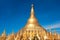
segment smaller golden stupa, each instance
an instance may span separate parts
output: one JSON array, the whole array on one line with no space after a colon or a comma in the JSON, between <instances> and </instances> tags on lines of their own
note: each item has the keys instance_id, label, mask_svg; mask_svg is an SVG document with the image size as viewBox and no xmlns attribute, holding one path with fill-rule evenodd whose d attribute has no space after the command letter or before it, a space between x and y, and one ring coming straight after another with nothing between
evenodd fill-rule
<instances>
[{"instance_id":1,"label":"smaller golden stupa","mask_svg":"<svg viewBox=\"0 0 60 40\"><path fill-rule=\"evenodd\" d=\"M4 31L0 37L0 40L6 40L6 32L4 28Z\"/></svg>"}]
</instances>

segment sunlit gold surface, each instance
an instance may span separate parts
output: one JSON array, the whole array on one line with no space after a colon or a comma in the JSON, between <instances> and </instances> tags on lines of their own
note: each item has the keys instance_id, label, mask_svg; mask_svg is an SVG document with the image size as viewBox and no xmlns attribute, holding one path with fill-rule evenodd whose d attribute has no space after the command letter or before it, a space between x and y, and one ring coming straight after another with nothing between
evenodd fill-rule
<instances>
[{"instance_id":1,"label":"sunlit gold surface","mask_svg":"<svg viewBox=\"0 0 60 40\"><path fill-rule=\"evenodd\" d=\"M14 34L12 31L12 34L11 34L7 36L6 37L5 30L2 35L1 37L0 35L0 40L58 40L59 39L60 40L60 35L56 34L57 33L53 34L51 32L47 32L41 25L40 26L36 18L35 19L34 11L34 7L32 3L31 13L30 18L28 20L26 25L24 25L26 26L17 32L19 33Z\"/></svg>"}]
</instances>

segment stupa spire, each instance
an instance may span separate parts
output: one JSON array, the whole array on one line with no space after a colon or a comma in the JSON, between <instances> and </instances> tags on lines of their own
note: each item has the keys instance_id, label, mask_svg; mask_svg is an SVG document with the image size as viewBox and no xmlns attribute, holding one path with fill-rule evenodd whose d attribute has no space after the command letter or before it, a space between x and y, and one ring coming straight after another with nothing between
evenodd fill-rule
<instances>
[{"instance_id":1,"label":"stupa spire","mask_svg":"<svg viewBox=\"0 0 60 40\"><path fill-rule=\"evenodd\" d=\"M12 30L12 34L14 34L14 30Z\"/></svg>"},{"instance_id":2,"label":"stupa spire","mask_svg":"<svg viewBox=\"0 0 60 40\"><path fill-rule=\"evenodd\" d=\"M12 28L12 35L14 35L14 30Z\"/></svg>"},{"instance_id":3,"label":"stupa spire","mask_svg":"<svg viewBox=\"0 0 60 40\"><path fill-rule=\"evenodd\" d=\"M31 10L30 14L31 14L29 19L28 20L27 24L34 24L38 25L38 22L34 15L34 7L32 3L31 7L32 5Z\"/></svg>"},{"instance_id":4,"label":"stupa spire","mask_svg":"<svg viewBox=\"0 0 60 40\"><path fill-rule=\"evenodd\" d=\"M34 7L32 3L31 14L30 18L31 17L34 17Z\"/></svg>"},{"instance_id":5,"label":"stupa spire","mask_svg":"<svg viewBox=\"0 0 60 40\"><path fill-rule=\"evenodd\" d=\"M14 34L14 31L12 29L12 34Z\"/></svg>"},{"instance_id":6,"label":"stupa spire","mask_svg":"<svg viewBox=\"0 0 60 40\"><path fill-rule=\"evenodd\" d=\"M5 28L3 34L7 33L6 32Z\"/></svg>"},{"instance_id":7,"label":"stupa spire","mask_svg":"<svg viewBox=\"0 0 60 40\"><path fill-rule=\"evenodd\" d=\"M5 28L2 34L2 36L5 36L6 35L6 31Z\"/></svg>"}]
</instances>

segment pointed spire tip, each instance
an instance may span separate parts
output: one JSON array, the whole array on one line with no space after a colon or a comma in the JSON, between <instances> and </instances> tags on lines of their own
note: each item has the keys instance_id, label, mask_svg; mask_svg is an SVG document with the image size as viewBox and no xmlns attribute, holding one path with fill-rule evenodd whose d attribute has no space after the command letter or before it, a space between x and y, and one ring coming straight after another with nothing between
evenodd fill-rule
<instances>
[{"instance_id":1,"label":"pointed spire tip","mask_svg":"<svg viewBox=\"0 0 60 40\"><path fill-rule=\"evenodd\" d=\"M32 3L32 8L34 6Z\"/></svg>"}]
</instances>

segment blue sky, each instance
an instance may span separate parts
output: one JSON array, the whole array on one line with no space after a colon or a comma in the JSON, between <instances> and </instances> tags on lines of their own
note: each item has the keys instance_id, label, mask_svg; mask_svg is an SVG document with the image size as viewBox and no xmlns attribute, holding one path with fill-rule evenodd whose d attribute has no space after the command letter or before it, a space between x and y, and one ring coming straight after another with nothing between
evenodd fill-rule
<instances>
[{"instance_id":1,"label":"blue sky","mask_svg":"<svg viewBox=\"0 0 60 40\"><path fill-rule=\"evenodd\" d=\"M42 27L47 28L50 26L54 29L54 26L55 28L55 29L57 32L58 34L60 31L59 32L60 26L60 0L0 0L0 35L4 30L5 28L6 30L6 34L10 34L12 31L13 29L15 33L17 32L26 25L26 23L30 15L31 5L32 4L34 4L34 7L35 15L40 25L42 25ZM52 25L53 25L53 26L52 27ZM56 25L56 28L55 26Z\"/></svg>"}]
</instances>

